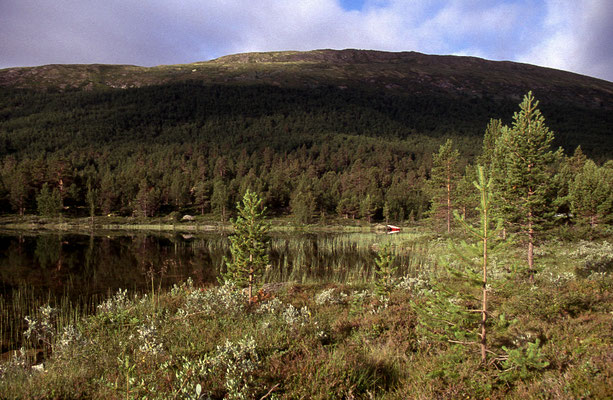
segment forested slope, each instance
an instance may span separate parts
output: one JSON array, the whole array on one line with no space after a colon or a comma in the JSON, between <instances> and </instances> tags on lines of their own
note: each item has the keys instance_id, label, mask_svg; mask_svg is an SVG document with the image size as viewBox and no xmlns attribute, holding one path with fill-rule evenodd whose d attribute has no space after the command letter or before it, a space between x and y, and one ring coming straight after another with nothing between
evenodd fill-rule
<instances>
[{"instance_id":1,"label":"forested slope","mask_svg":"<svg viewBox=\"0 0 613 400\"><path fill-rule=\"evenodd\" d=\"M2 159L2 210L6 212L37 212L40 208L37 200L45 184L50 193L57 190L64 213L84 214L89 200L97 212L152 215L171 211L217 213L223 217L249 185L262 193L273 212L282 213L303 209L307 219L332 214L351 216L372 215L382 219L385 204L390 217L399 221L411 215L418 219L430 205L422 189L431 167L431 154L448 138L452 138L462 155L462 164L471 163L480 152L483 133L490 118L500 118L508 124L522 95L531 89L542 102L540 107L556 137L556 143L571 153L577 145L596 160L607 160L613 152L612 125L613 84L588 77L521 64L493 62L466 57L427 56L416 53L389 53L347 50L248 54L224 57L207 63L149 68L126 66L54 66L0 70L0 155ZM367 196L373 204L363 204Z\"/></svg>"}]
</instances>

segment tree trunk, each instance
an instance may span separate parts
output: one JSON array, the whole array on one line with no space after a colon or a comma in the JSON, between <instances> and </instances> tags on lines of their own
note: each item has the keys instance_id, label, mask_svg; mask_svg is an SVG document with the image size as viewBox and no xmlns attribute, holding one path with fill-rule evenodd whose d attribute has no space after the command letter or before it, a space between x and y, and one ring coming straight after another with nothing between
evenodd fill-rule
<instances>
[{"instance_id":1,"label":"tree trunk","mask_svg":"<svg viewBox=\"0 0 613 400\"><path fill-rule=\"evenodd\" d=\"M451 175L450 166L448 166L447 183L447 232L450 233L451 213L450 191L451 189Z\"/></svg>"},{"instance_id":2,"label":"tree trunk","mask_svg":"<svg viewBox=\"0 0 613 400\"><path fill-rule=\"evenodd\" d=\"M252 254L251 254L250 253L249 260L250 263L249 268L249 286L248 288L249 304L253 303L252 302L252 298L253 294L252 292L254 280L253 256Z\"/></svg>"},{"instance_id":3,"label":"tree trunk","mask_svg":"<svg viewBox=\"0 0 613 400\"><path fill-rule=\"evenodd\" d=\"M534 271L533 267L534 255L534 238L533 219L532 210L528 214L528 264L530 276L530 281L533 282L534 280Z\"/></svg>"},{"instance_id":4,"label":"tree trunk","mask_svg":"<svg viewBox=\"0 0 613 400\"><path fill-rule=\"evenodd\" d=\"M481 333L481 339L480 343L481 351L481 362L485 365L487 360L486 357L487 353L486 338L486 331L487 309L487 260L488 254L487 250L488 228L487 208L484 211L484 222L485 220L483 235L483 270L482 293L482 310Z\"/></svg>"}]
</instances>

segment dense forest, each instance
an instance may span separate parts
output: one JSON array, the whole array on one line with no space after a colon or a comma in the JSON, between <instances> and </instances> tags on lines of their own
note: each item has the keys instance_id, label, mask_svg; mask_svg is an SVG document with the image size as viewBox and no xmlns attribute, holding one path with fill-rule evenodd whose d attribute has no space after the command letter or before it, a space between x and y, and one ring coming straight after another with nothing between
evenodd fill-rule
<instances>
[{"instance_id":1,"label":"dense forest","mask_svg":"<svg viewBox=\"0 0 613 400\"><path fill-rule=\"evenodd\" d=\"M184 82L121 90L75 91L38 91L8 88L0 89L0 150L1 162L0 209L5 213L79 216L96 215L153 216L157 215L212 214L227 221L237 201L249 187L261 194L271 214L292 215L301 223L323 221L332 216L392 221L418 220L429 214L434 196L430 185L434 155L448 138L459 153L456 169L459 186L468 164L475 164L482 151L483 135L491 118L501 118L503 124L510 123L518 101L436 93L412 95L345 87L289 88L261 85L207 85L200 82ZM555 132L553 147L561 146L570 154L579 146L600 165L610 157L612 116L605 110L572 107L565 103L541 104L547 125ZM564 174L572 163L584 164L582 151L573 157L560 158L555 169ZM565 196L572 176L564 176L555 192ZM559 213L570 211L570 199L557 201ZM466 199L454 199L454 207L471 211ZM573 165L573 174L584 165ZM469 173L464 184L474 178Z\"/></svg>"}]
</instances>

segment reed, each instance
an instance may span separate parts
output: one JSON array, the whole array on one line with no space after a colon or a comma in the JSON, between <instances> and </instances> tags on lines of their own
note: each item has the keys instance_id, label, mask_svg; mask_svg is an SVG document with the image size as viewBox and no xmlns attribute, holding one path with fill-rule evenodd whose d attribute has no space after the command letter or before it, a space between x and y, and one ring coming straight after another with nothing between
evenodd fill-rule
<instances>
[{"instance_id":1,"label":"reed","mask_svg":"<svg viewBox=\"0 0 613 400\"><path fill-rule=\"evenodd\" d=\"M274 237L271 241L271 264L264 274L264 280L268 282L281 281L293 281L303 283L320 283L324 282L343 283L368 283L374 279L374 260L376 252L381 243L390 243L396 256L397 272L399 276L416 276L420 270L430 263L427 241L416 235L397 235L389 236L372 233L360 233L325 235L313 235L281 237Z\"/></svg>"},{"instance_id":2,"label":"reed","mask_svg":"<svg viewBox=\"0 0 613 400\"><path fill-rule=\"evenodd\" d=\"M7 265L17 265L25 270L31 265L35 266L43 262L55 266L61 254L64 263L74 262L85 253L85 267L77 269L84 275L66 274L60 279L63 290L35 287L29 282L16 283L11 282L0 298L0 335L3 351L18 349L22 345L36 345L24 342L23 333L26 328L25 316L40 317L39 308L47 304L56 309L56 326L58 331L76 320L78 316L94 312L96 304L117 291L117 285L139 292L159 293L166 287L191 277L201 284L214 284L225 268L224 257L229 256L229 241L226 235L204 233L198 234L168 234L127 236L120 234L97 237L88 235L85 240L78 237L65 237L61 240L35 240L30 247L21 245L20 251L12 251L14 258L2 261ZM380 245L387 242L395 255L396 276L418 276L423 269L430 267L432 248L427 235L415 232L387 235L361 231L337 233L298 233L272 232L270 244L270 263L263 275L262 282L333 283L371 283L375 278L375 256ZM108 293L95 295L85 292L84 282L108 282ZM55 247L45 246L49 242L60 245ZM24 248L35 248L31 255Z\"/></svg>"},{"instance_id":3,"label":"reed","mask_svg":"<svg viewBox=\"0 0 613 400\"><path fill-rule=\"evenodd\" d=\"M32 339L28 340L24 336L24 332L27 328L26 316L32 319L39 319L43 317L40 308L47 305L55 309L53 324L56 333L52 336L52 344L65 327L76 323L82 316L92 314L95 310L96 305L101 299L99 295L80 295L76 297L68 290L60 295L55 295L48 291L41 291L30 285L23 285L5 294L0 297L0 336L2 340L2 352L16 350L21 347L30 348L38 348L39 344Z\"/></svg>"}]
</instances>

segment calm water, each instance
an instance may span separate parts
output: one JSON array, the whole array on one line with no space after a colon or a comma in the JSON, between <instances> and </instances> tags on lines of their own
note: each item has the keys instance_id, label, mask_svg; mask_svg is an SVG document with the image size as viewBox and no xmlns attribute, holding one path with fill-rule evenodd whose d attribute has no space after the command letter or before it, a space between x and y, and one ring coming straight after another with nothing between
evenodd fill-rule
<instances>
[{"instance_id":1,"label":"calm water","mask_svg":"<svg viewBox=\"0 0 613 400\"><path fill-rule=\"evenodd\" d=\"M60 301L78 304L82 312L92 312L97 303L121 288L139 292L163 289L191 278L196 285L216 284L218 275L225 269L224 257L229 257L229 240L225 235L152 234L95 234L91 235L46 233L0 233L0 307L7 316L12 305L19 303L20 310L14 312L15 318L3 316L0 329L17 337L23 326L11 327L15 322L39 305L49 303L57 307ZM401 234L388 236L374 233L325 234L273 233L270 242L270 267L264 272L263 281L328 282L362 282L372 280L374 270L377 244L390 241L398 245L398 273L402 275L414 273L425 259L427 251L424 243L416 242Z\"/></svg>"},{"instance_id":2,"label":"calm water","mask_svg":"<svg viewBox=\"0 0 613 400\"><path fill-rule=\"evenodd\" d=\"M229 242L226 236L175 234L149 235L142 234L126 235L103 235L55 234L44 233L13 235L0 233L0 288L3 295L7 295L15 288L26 285L58 294L69 292L77 295L114 292L120 288L149 290L153 281L155 288L167 287L191 277L196 284L211 284L216 282L220 271L224 268L223 256L229 257ZM270 267L263 276L265 281L289 280L301 282L344 281L366 281L372 277L377 243L391 241L406 246L406 238L402 235L387 236L370 233L342 234L306 234L284 233L271 235L270 250ZM397 260L402 272L408 268L416 256L415 251L405 251L400 254Z\"/></svg>"}]
</instances>

